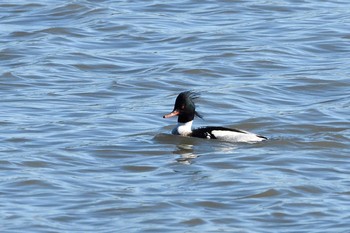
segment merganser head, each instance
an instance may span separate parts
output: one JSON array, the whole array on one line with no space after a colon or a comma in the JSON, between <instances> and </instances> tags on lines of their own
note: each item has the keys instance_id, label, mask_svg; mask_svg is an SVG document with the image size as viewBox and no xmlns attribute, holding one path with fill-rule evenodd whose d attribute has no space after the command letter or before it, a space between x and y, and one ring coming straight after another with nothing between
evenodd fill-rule
<instances>
[{"instance_id":1,"label":"merganser head","mask_svg":"<svg viewBox=\"0 0 350 233\"><path fill-rule=\"evenodd\" d=\"M178 116L178 122L181 123L185 123L193 120L195 115L201 118L203 117L200 114L195 111L195 105L194 100L198 98L199 94L195 92L191 91L184 91L186 92L181 92L177 97L175 103L174 108L172 112L163 116L163 118L169 118L174 116Z\"/></svg>"}]
</instances>

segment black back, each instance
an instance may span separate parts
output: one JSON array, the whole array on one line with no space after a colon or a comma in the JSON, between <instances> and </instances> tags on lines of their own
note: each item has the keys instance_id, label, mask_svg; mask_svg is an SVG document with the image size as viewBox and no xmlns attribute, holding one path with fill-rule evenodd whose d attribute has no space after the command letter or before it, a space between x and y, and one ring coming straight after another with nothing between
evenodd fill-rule
<instances>
[{"instance_id":1,"label":"black back","mask_svg":"<svg viewBox=\"0 0 350 233\"><path fill-rule=\"evenodd\" d=\"M205 138L216 139L215 135L211 132L216 130L225 131L230 131L234 132L243 133L245 134L247 132L240 130L236 129L232 129L224 127L216 126L207 126L209 127L204 127L198 128L193 130L191 135L192 137Z\"/></svg>"}]
</instances>

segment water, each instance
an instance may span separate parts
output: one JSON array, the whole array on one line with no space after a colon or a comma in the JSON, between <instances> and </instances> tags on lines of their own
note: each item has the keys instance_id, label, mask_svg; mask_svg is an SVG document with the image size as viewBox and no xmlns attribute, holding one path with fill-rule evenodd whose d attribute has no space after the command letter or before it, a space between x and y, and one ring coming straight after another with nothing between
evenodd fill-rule
<instances>
[{"instance_id":1,"label":"water","mask_svg":"<svg viewBox=\"0 0 350 233\"><path fill-rule=\"evenodd\" d=\"M0 3L0 63L1 67L0 84L1 99L0 106L0 164L2 173L0 180L0 232L350 232L349 101L350 54L349 1L286 0L214 1L178 0L170 2L158 1L42 1L19 0ZM176 123L176 119L162 119L163 115L172 110L177 93L190 89L199 91L202 96L198 103L198 111L204 115L204 120L196 119L194 126L215 125L245 129L269 137L270 141L254 144L238 144L172 136L169 132Z\"/></svg>"}]
</instances>

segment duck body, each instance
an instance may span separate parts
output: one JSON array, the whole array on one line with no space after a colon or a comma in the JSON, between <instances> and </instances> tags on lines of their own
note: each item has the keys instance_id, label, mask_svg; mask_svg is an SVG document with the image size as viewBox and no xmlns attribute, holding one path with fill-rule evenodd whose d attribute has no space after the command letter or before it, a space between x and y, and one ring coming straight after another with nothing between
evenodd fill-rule
<instances>
[{"instance_id":1,"label":"duck body","mask_svg":"<svg viewBox=\"0 0 350 233\"><path fill-rule=\"evenodd\" d=\"M198 98L198 94L190 91L186 91L179 94L175 102L174 110L170 113L163 116L163 118L167 118L175 116L178 116L178 123L176 127L172 130L172 134L177 135L193 137L209 139L216 139L225 141L236 142L257 142L267 140L267 138L263 136L259 135L246 131L238 129L234 129L218 126L213 126L201 127L196 129L192 129L193 120L195 116L202 118L202 116L195 111L194 99Z\"/></svg>"},{"instance_id":2,"label":"duck body","mask_svg":"<svg viewBox=\"0 0 350 233\"><path fill-rule=\"evenodd\" d=\"M190 136L195 137L211 139L217 139L226 141L237 142L254 142L263 141L267 139L267 138L256 134L241 130L215 126L209 126L207 127L203 127L193 130Z\"/></svg>"}]
</instances>

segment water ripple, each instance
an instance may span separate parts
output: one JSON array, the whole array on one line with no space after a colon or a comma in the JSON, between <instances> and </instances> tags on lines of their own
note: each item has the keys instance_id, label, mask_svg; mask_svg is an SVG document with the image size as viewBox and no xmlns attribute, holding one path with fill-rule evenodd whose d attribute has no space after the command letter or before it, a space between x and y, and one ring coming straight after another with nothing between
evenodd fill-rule
<instances>
[{"instance_id":1,"label":"water ripple","mask_svg":"<svg viewBox=\"0 0 350 233\"><path fill-rule=\"evenodd\" d=\"M0 122L0 165L4 173L1 177L1 228L3 232L47 232L97 231L102 232L161 232L168 231L223 232L269 232L273 229L279 232L348 232L349 208L349 108L349 22L347 1L215 1L177 0L170 3L158 1L57 1L43 1L23 1L1 3L0 72L1 109ZM169 134L177 119L163 119L162 115L172 110L175 97L181 91L190 89L201 92L196 109L204 116L204 120L195 119L194 126L219 125L249 130L270 137L267 142L247 145L174 136Z\"/></svg>"}]
</instances>

